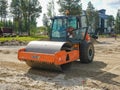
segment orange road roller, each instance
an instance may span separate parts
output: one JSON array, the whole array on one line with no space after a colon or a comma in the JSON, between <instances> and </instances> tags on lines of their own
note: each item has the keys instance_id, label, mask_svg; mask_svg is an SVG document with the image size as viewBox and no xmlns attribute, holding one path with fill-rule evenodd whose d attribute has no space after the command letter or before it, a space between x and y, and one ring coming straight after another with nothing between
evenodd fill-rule
<instances>
[{"instance_id":1,"label":"orange road roller","mask_svg":"<svg viewBox=\"0 0 120 90\"><path fill-rule=\"evenodd\" d=\"M93 61L94 55L94 48L93 43L92 43L90 38L91 38L88 33L88 26L86 14L81 16L56 16L50 20L52 20L52 23L50 33L50 40L48 41L30 41L26 47L19 50L18 53L18 59L21 61L25 61L27 65L28 65L33 68L37 68L54 70L58 70L62 71L66 69L71 62L78 60L83 63L90 63Z\"/></svg>"}]
</instances>

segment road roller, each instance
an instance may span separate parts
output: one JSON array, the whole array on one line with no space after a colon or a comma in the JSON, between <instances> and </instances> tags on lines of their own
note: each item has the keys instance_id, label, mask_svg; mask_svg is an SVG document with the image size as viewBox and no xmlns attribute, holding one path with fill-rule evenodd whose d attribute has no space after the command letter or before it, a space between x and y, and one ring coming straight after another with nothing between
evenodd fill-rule
<instances>
[{"instance_id":1,"label":"road roller","mask_svg":"<svg viewBox=\"0 0 120 90\"><path fill-rule=\"evenodd\" d=\"M55 16L55 17L51 19L52 23L51 25L50 36L49 34L50 39L47 41L30 41L26 47L19 50L18 53L18 59L21 61L25 61L27 65L28 65L33 68L37 68L51 70L55 70L62 71L66 70L69 66L73 61L79 61L82 63L90 63L93 61L94 55L94 47L92 41L91 43L91 38L89 34L88 33L88 24L86 15L83 15L79 16Z\"/></svg>"}]
</instances>

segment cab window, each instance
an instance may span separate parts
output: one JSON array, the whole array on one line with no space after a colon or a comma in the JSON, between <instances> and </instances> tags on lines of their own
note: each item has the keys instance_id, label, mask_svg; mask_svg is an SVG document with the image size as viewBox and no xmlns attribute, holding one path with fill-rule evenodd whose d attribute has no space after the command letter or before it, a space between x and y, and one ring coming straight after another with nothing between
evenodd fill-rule
<instances>
[{"instance_id":1,"label":"cab window","mask_svg":"<svg viewBox=\"0 0 120 90\"><path fill-rule=\"evenodd\" d=\"M76 17L72 17L68 19L68 27L73 27L75 30L77 28L77 24Z\"/></svg>"}]
</instances>

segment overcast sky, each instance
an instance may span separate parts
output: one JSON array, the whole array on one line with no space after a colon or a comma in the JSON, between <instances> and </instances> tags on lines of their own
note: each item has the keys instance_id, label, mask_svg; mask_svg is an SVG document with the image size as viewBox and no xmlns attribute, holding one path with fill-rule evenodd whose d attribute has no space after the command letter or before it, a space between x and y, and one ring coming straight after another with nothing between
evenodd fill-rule
<instances>
[{"instance_id":1,"label":"overcast sky","mask_svg":"<svg viewBox=\"0 0 120 90\"><path fill-rule=\"evenodd\" d=\"M81 0L82 4L82 5L83 10L86 10L88 2L91 1L91 2L95 8L96 10L105 9L106 9L106 14L109 15L113 15L115 18L118 10L119 8L120 10L120 0ZM42 14L41 12L40 16L37 20L38 23L37 26L41 26L42 24L42 17L43 13L46 13L47 11L47 7L48 1L51 1L49 0L39 0L42 7ZM58 10L57 12L59 6L56 4L55 3L56 14L58 14ZM10 4L10 2L12 0L8 0ZM55 2L59 0L54 0Z\"/></svg>"},{"instance_id":2,"label":"overcast sky","mask_svg":"<svg viewBox=\"0 0 120 90\"><path fill-rule=\"evenodd\" d=\"M112 15L116 16L117 10L120 9L120 0L82 0L83 8L84 9L86 9L87 5L88 2L91 1L93 5L95 8L95 9L99 10L102 9L106 9L106 14L111 15Z\"/></svg>"},{"instance_id":3,"label":"overcast sky","mask_svg":"<svg viewBox=\"0 0 120 90\"><path fill-rule=\"evenodd\" d=\"M106 9L106 14L110 15L114 15L112 16L116 17L117 10L120 9L120 0L81 0L82 4L82 7L84 11L87 7L88 2L91 1L96 10L105 9ZM47 12L47 5L48 1L51 1L49 0L39 0L41 4L42 8L42 12L40 18L37 19L38 25L38 26L42 25L42 14ZM57 3L55 8L58 9ZM55 2L58 0L54 0Z\"/></svg>"}]
</instances>

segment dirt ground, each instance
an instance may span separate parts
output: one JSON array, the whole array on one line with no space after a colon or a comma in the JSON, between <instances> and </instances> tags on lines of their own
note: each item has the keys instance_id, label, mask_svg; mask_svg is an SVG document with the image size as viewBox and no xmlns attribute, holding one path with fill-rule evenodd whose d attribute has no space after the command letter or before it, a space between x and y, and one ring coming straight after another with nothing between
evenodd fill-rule
<instances>
[{"instance_id":1,"label":"dirt ground","mask_svg":"<svg viewBox=\"0 0 120 90\"><path fill-rule=\"evenodd\" d=\"M94 62L89 64L82 64L78 61L72 63L72 65L71 69L63 73L59 72L53 72L42 70L32 69L23 62L18 61L17 57L17 53L18 49L23 47L25 46L11 46L13 47L7 46L0 46L0 90L120 90L120 38L116 40L113 38L99 38L97 44L94 44L95 48L95 52Z\"/></svg>"}]
</instances>

